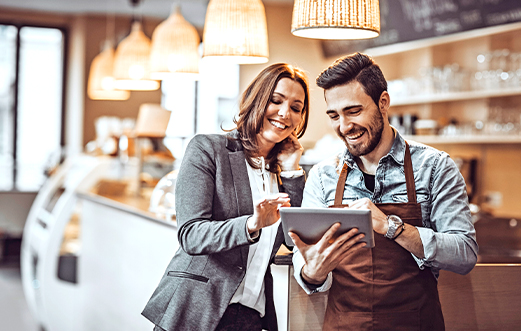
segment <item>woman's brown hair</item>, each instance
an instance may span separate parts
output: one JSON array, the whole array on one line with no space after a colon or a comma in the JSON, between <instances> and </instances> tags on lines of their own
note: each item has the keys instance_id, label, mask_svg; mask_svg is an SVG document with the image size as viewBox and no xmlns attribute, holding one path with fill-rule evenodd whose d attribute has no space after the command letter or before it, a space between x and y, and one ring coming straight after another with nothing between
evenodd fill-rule
<instances>
[{"instance_id":1,"label":"woman's brown hair","mask_svg":"<svg viewBox=\"0 0 521 331\"><path fill-rule=\"evenodd\" d=\"M303 70L285 63L277 63L269 66L262 70L250 84L243 93L240 101L238 118L234 119L240 140L243 146L247 161L253 168L257 168L261 167L253 162L253 158L257 156L256 153L259 149L257 139L257 135L262 128L264 117L278 82L283 78L288 78L298 83L303 87L305 94L304 106L301 113L302 121L295 130L296 134L298 138L302 137L307 127L309 114L309 86L307 77ZM282 144L278 142L269 153L265 160L268 165L271 172L278 172L278 161L277 156L280 150Z\"/></svg>"}]
</instances>

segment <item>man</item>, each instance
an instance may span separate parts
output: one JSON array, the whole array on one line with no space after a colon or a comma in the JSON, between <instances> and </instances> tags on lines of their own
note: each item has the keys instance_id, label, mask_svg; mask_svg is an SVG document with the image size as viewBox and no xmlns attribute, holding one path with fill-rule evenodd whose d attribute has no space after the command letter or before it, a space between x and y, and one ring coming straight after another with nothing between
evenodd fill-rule
<instances>
[{"instance_id":1,"label":"man","mask_svg":"<svg viewBox=\"0 0 521 331\"><path fill-rule=\"evenodd\" d=\"M356 53L337 60L318 76L317 85L323 89L332 127L348 147L337 157L322 162L311 169L304 192L302 207L337 207L371 210L375 241L375 248L364 248L356 229L336 237L335 233L339 224L334 224L316 245L305 245L295 233L289 233L296 245L293 261L296 279L308 294L330 289L323 330L445 330L437 288L437 280L440 268L462 274L470 272L476 263L478 247L469 209L464 180L455 164L446 153L412 141L406 142L394 128L389 125L388 116L390 97L387 91L387 83L378 65L367 55Z\"/></svg>"}]
</instances>

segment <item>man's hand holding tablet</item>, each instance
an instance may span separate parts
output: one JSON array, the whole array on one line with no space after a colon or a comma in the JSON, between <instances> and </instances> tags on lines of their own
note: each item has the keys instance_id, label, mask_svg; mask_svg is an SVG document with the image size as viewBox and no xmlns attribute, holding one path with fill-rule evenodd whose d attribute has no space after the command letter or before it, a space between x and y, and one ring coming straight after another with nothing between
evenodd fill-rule
<instances>
[{"instance_id":1,"label":"man's hand holding tablet","mask_svg":"<svg viewBox=\"0 0 521 331\"><path fill-rule=\"evenodd\" d=\"M359 233L357 228L353 228L347 232L334 239L337 231L340 227L341 223L335 223L324 235L316 245L308 245L301 241L299 236L292 232L288 233L306 261L301 273L302 278L308 283L313 284L322 284L326 279L330 271L334 270L346 256L353 252L366 246L366 242L361 242L365 235Z\"/></svg>"}]
</instances>

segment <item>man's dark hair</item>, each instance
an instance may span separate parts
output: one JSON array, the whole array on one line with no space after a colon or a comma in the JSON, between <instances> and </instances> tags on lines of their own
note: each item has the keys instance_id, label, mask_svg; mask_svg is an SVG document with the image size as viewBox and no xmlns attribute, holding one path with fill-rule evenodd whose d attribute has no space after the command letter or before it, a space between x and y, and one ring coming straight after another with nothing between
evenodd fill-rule
<instances>
[{"instance_id":1,"label":"man's dark hair","mask_svg":"<svg viewBox=\"0 0 521 331\"><path fill-rule=\"evenodd\" d=\"M383 91L387 91L387 82L379 66L375 63L373 59L367 55L357 52L338 59L318 76L315 83L320 87L326 90L337 86L347 84L354 80L358 81L362 86L366 94L370 96L378 107L379 105L379 100Z\"/></svg>"}]
</instances>

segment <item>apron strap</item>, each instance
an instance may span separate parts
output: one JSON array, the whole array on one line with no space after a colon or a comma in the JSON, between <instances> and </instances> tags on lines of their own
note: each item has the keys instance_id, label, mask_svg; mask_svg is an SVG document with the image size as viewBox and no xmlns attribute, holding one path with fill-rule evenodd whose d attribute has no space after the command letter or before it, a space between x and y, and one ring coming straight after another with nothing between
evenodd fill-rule
<instances>
[{"instance_id":1,"label":"apron strap","mask_svg":"<svg viewBox=\"0 0 521 331\"><path fill-rule=\"evenodd\" d=\"M406 183L408 199L409 203L414 202L412 203L417 203L416 195L414 177L412 164L410 152L408 143L405 141L406 146L405 151L404 166L404 170L406 179Z\"/></svg>"},{"instance_id":2,"label":"apron strap","mask_svg":"<svg viewBox=\"0 0 521 331\"><path fill-rule=\"evenodd\" d=\"M347 163L344 162L341 172L339 176L339 179L337 183L337 186L335 194L335 199L334 204L337 205L341 205L343 200L343 195L345 187L345 185L349 170L348 167Z\"/></svg>"}]
</instances>

